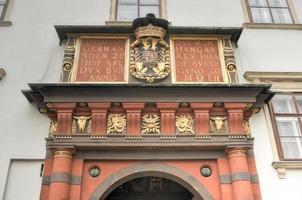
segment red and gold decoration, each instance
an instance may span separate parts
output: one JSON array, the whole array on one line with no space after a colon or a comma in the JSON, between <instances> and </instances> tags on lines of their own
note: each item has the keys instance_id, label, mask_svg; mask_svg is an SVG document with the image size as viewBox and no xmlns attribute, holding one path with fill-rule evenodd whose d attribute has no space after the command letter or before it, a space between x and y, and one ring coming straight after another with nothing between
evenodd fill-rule
<instances>
[{"instance_id":1,"label":"red and gold decoration","mask_svg":"<svg viewBox=\"0 0 302 200\"><path fill-rule=\"evenodd\" d=\"M155 18L154 20L151 19L155 16L150 15L145 18L151 22L147 26L139 25L134 31L136 39L130 46L131 51L130 54L130 73L137 79L145 81L149 83L166 78L170 72L170 63L169 46L164 40L164 38L166 31L164 27L152 25L152 21L157 20L159 20ZM139 24L140 18L133 22Z\"/></svg>"}]
</instances>

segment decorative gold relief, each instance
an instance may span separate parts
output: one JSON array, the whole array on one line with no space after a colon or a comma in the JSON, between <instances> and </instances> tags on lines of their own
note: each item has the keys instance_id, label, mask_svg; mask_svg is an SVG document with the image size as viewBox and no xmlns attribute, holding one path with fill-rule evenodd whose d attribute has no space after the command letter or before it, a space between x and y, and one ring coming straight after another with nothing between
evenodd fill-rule
<instances>
[{"instance_id":1,"label":"decorative gold relief","mask_svg":"<svg viewBox=\"0 0 302 200\"><path fill-rule=\"evenodd\" d=\"M74 36L69 36L68 39L65 49L63 63L62 67L61 82L70 82L71 80L71 74L74 62L75 51L76 41L76 37Z\"/></svg>"},{"instance_id":2,"label":"decorative gold relief","mask_svg":"<svg viewBox=\"0 0 302 200\"><path fill-rule=\"evenodd\" d=\"M230 38L223 38L223 45L225 60L226 68L228 76L229 82L232 83L238 83L237 70L237 68L235 60L234 51L231 42Z\"/></svg>"},{"instance_id":3,"label":"decorative gold relief","mask_svg":"<svg viewBox=\"0 0 302 200\"><path fill-rule=\"evenodd\" d=\"M178 115L180 116L176 116L176 133L179 134L194 134L194 121L192 116L190 115Z\"/></svg>"},{"instance_id":4,"label":"decorative gold relief","mask_svg":"<svg viewBox=\"0 0 302 200\"><path fill-rule=\"evenodd\" d=\"M49 131L49 135L52 135L56 134L57 130L57 121L55 120L51 120L50 125Z\"/></svg>"},{"instance_id":5,"label":"decorative gold relief","mask_svg":"<svg viewBox=\"0 0 302 200\"><path fill-rule=\"evenodd\" d=\"M126 132L126 116L122 114L110 114L108 115L107 124L107 134L125 134Z\"/></svg>"},{"instance_id":6,"label":"decorative gold relief","mask_svg":"<svg viewBox=\"0 0 302 200\"><path fill-rule=\"evenodd\" d=\"M251 131L249 121L248 119L247 119L243 121L243 125L245 134L250 135L251 133Z\"/></svg>"},{"instance_id":7,"label":"decorative gold relief","mask_svg":"<svg viewBox=\"0 0 302 200\"><path fill-rule=\"evenodd\" d=\"M150 24L144 27L140 27L135 30L135 35L137 40L131 44L130 49L130 73L138 79L143 80L150 83L156 80L164 79L169 75L170 71L170 58L169 45L163 40L166 30L160 27L154 26Z\"/></svg>"},{"instance_id":8,"label":"decorative gold relief","mask_svg":"<svg viewBox=\"0 0 302 200\"><path fill-rule=\"evenodd\" d=\"M159 134L160 132L160 117L157 115L149 115L147 114L142 117L142 133L145 134Z\"/></svg>"},{"instance_id":9,"label":"decorative gold relief","mask_svg":"<svg viewBox=\"0 0 302 200\"><path fill-rule=\"evenodd\" d=\"M91 116L73 116L72 131L73 134L82 133L91 133L92 129L91 122Z\"/></svg>"},{"instance_id":10,"label":"decorative gold relief","mask_svg":"<svg viewBox=\"0 0 302 200\"><path fill-rule=\"evenodd\" d=\"M227 121L227 117L216 116L214 117L210 117L210 132L213 133L229 133L229 126Z\"/></svg>"}]
</instances>

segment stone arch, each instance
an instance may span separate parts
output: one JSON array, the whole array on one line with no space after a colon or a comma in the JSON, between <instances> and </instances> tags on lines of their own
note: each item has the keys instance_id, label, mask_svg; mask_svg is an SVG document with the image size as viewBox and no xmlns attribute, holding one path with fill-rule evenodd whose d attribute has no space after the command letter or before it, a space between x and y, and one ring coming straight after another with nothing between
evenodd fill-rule
<instances>
[{"instance_id":1,"label":"stone arch","mask_svg":"<svg viewBox=\"0 0 302 200\"><path fill-rule=\"evenodd\" d=\"M193 176L182 170L173 166L166 164L157 163L151 162L153 163L142 162L144 163L135 164L128 167L120 170L110 176L103 182L97 187L88 200L103 200L119 185L131 180L142 177L149 176L155 176L165 178L173 181L181 185L190 191L194 195L193 199L206 200L213 200L212 196L204 186L195 178Z\"/></svg>"}]
</instances>

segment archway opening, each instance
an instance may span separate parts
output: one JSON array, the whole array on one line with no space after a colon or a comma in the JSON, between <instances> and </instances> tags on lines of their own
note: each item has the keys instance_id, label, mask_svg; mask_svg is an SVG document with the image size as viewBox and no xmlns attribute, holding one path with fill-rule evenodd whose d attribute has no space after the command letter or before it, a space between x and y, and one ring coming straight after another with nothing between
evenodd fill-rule
<instances>
[{"instance_id":1,"label":"archway opening","mask_svg":"<svg viewBox=\"0 0 302 200\"><path fill-rule=\"evenodd\" d=\"M146 177L142 177L133 179L121 184L114 189L106 198L106 200L190 200L193 198L193 194L187 189L183 186L171 180L165 178L152 176L148 176Z\"/></svg>"}]
</instances>

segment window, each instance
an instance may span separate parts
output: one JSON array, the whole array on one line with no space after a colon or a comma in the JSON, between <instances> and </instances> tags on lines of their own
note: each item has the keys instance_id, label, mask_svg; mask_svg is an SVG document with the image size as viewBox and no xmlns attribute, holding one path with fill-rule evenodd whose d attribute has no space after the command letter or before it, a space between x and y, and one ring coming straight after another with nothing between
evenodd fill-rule
<instances>
[{"instance_id":1,"label":"window","mask_svg":"<svg viewBox=\"0 0 302 200\"><path fill-rule=\"evenodd\" d=\"M302 98L302 94L277 94L273 99L270 106L272 115L274 120L273 121L278 147L280 157L284 160L298 160L302 159Z\"/></svg>"},{"instance_id":2,"label":"window","mask_svg":"<svg viewBox=\"0 0 302 200\"><path fill-rule=\"evenodd\" d=\"M277 23L275 24L284 23L293 23L293 19L290 10L287 0L247 0L247 4L249 8L249 12L250 18L253 23Z\"/></svg>"},{"instance_id":3,"label":"window","mask_svg":"<svg viewBox=\"0 0 302 200\"><path fill-rule=\"evenodd\" d=\"M160 0L118 0L117 9L117 20L125 21L129 21L133 20L138 17L145 17L148 13L152 13L156 15L154 16L160 17L159 12L160 14Z\"/></svg>"},{"instance_id":4,"label":"window","mask_svg":"<svg viewBox=\"0 0 302 200\"><path fill-rule=\"evenodd\" d=\"M0 0L0 21L4 21L5 15L8 5L8 0Z\"/></svg>"}]
</instances>

